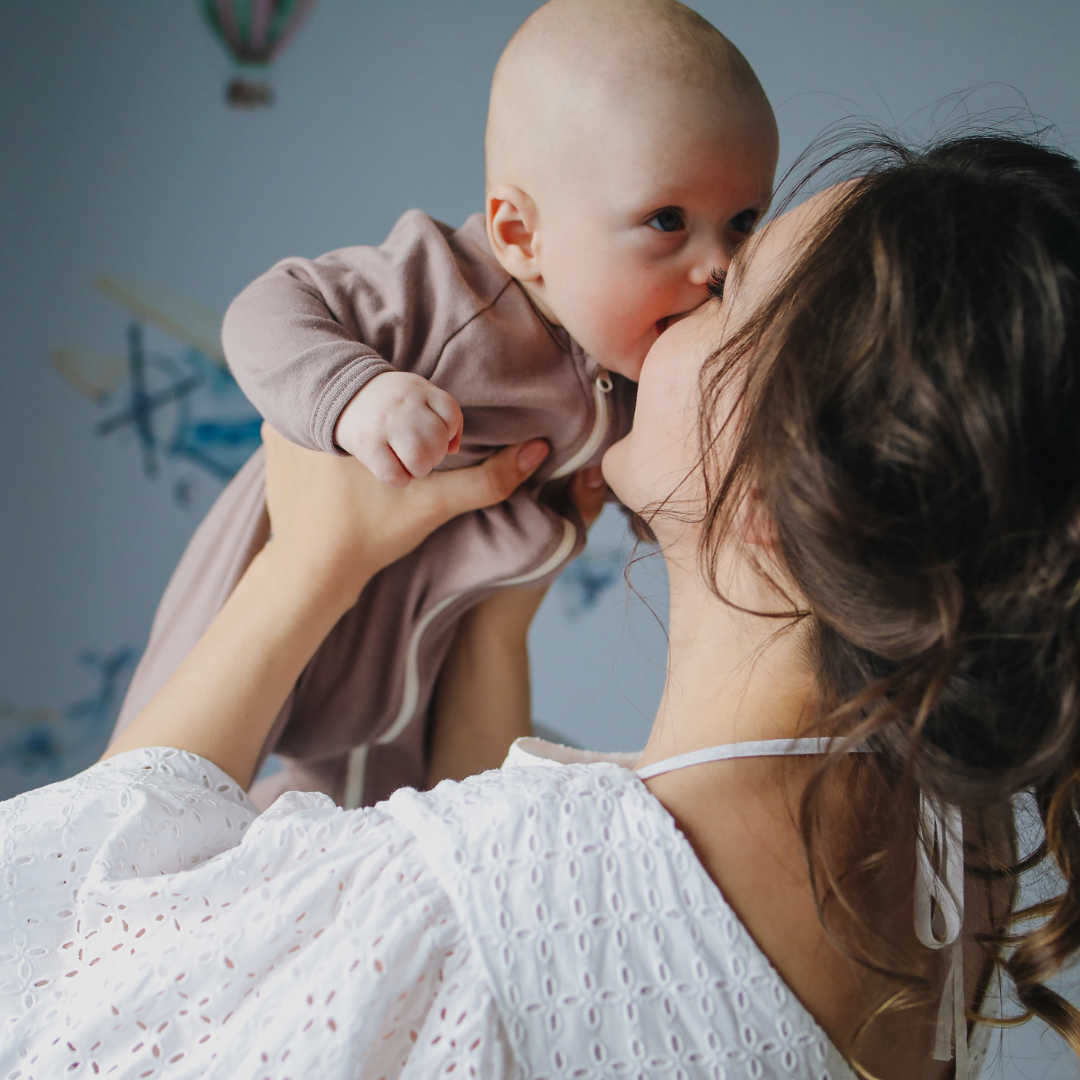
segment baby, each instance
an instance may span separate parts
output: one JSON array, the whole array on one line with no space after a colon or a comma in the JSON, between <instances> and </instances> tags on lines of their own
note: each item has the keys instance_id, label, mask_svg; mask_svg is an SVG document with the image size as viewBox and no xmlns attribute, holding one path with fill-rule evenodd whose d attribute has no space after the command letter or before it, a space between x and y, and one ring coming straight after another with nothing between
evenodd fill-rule
<instances>
[{"instance_id":1,"label":"baby","mask_svg":"<svg viewBox=\"0 0 1080 1080\"><path fill-rule=\"evenodd\" d=\"M456 231L414 210L406 213L380 248L348 247L314 260L285 259L248 287L231 305L222 330L226 357L242 389L276 429L304 447L354 455L387 484L404 485L436 468L471 465L505 444L543 437L552 449L532 484L498 507L457 518L373 580L311 660L263 750L280 753L286 769L252 789L261 806L286 789L323 790L347 807L373 803L403 784L423 786L427 720L437 677L463 614L498 589L545 585L582 549L584 528L565 491L568 480L629 430L637 378L646 353L671 320L703 303L711 273L726 266L769 202L777 156L776 120L757 78L739 51L705 20L675 0L551 0L530 17L504 50L493 79L486 140L487 206ZM167 588L118 722L121 730L178 666L267 538L262 454L257 454L229 485L198 529Z\"/></svg>"}]
</instances>

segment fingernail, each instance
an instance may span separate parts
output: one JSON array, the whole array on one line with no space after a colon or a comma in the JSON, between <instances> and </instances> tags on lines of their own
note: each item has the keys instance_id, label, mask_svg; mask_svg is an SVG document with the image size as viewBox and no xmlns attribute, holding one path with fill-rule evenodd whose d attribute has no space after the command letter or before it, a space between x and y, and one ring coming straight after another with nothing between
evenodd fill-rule
<instances>
[{"instance_id":1,"label":"fingernail","mask_svg":"<svg viewBox=\"0 0 1080 1080\"><path fill-rule=\"evenodd\" d=\"M517 456L519 467L524 471L528 471L534 468L548 456L549 448L543 440L534 440L524 445L519 451Z\"/></svg>"},{"instance_id":2,"label":"fingernail","mask_svg":"<svg viewBox=\"0 0 1080 1080\"><path fill-rule=\"evenodd\" d=\"M583 470L583 478L585 486L591 490L596 490L604 486L605 483L601 467L599 466L593 466Z\"/></svg>"}]
</instances>

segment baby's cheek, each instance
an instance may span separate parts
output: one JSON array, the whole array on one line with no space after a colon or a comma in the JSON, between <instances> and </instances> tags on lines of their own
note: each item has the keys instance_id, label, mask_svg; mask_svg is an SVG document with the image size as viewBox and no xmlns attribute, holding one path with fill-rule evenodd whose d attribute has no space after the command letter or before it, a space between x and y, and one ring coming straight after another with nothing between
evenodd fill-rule
<instances>
[{"instance_id":1,"label":"baby's cheek","mask_svg":"<svg viewBox=\"0 0 1080 1080\"><path fill-rule=\"evenodd\" d=\"M638 297L617 295L610 294L597 298L592 306L591 317L596 331L602 334L609 346L622 352L631 351L641 352L636 361L639 368L644 354L657 336L656 323L649 308L647 300Z\"/></svg>"}]
</instances>

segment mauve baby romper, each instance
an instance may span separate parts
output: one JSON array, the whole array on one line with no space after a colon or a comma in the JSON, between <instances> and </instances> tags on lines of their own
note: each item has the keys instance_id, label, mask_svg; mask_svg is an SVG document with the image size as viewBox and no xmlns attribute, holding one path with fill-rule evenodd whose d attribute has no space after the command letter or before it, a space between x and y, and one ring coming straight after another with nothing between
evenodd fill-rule
<instances>
[{"instance_id":1,"label":"mauve baby romper","mask_svg":"<svg viewBox=\"0 0 1080 1080\"><path fill-rule=\"evenodd\" d=\"M553 451L529 485L497 507L464 515L439 529L408 556L377 574L310 661L273 727L262 752L282 755L285 770L252 788L254 801L265 807L283 790L319 790L346 806L371 805L402 785L423 786L426 720L436 679L462 614L501 587L544 585L582 549L585 530L565 491L569 475L592 462L629 429L636 386L601 369L569 336L540 317L517 282L494 260L479 213L455 231L415 210L405 213L382 246L344 248L315 260L285 259L245 289L226 313L222 334L228 364L244 392L275 429L301 446L337 453L332 434L343 407L373 376L394 369L415 372L455 396L465 416L461 450L439 468L468 467L509 443L544 437ZM205 630L268 535L261 449L227 486L191 539L158 607L149 641L126 696L115 731L121 731L169 677Z\"/></svg>"}]
</instances>

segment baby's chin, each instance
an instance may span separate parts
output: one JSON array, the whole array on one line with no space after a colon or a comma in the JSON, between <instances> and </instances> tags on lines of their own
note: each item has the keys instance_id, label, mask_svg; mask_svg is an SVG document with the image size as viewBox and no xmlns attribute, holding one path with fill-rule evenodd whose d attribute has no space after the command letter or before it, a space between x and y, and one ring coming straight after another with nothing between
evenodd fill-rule
<instances>
[{"instance_id":1,"label":"baby's chin","mask_svg":"<svg viewBox=\"0 0 1080 1080\"><path fill-rule=\"evenodd\" d=\"M638 382L645 358L658 337L660 333L650 332L640 346L632 350L623 350L618 353L612 353L605 356L596 358L608 371L620 375L633 382Z\"/></svg>"},{"instance_id":2,"label":"baby's chin","mask_svg":"<svg viewBox=\"0 0 1080 1080\"><path fill-rule=\"evenodd\" d=\"M619 499L626 505L625 499L629 494L622 482L623 477L620 465L625 455L627 448L625 444L629 436L624 436L605 451L601 461L601 471L606 483Z\"/></svg>"},{"instance_id":3,"label":"baby's chin","mask_svg":"<svg viewBox=\"0 0 1080 1080\"><path fill-rule=\"evenodd\" d=\"M632 431L608 448L601 461L601 472L608 487L627 510L635 514L641 514L647 511L651 501L639 483L643 471L635 466L634 437Z\"/></svg>"}]
</instances>

